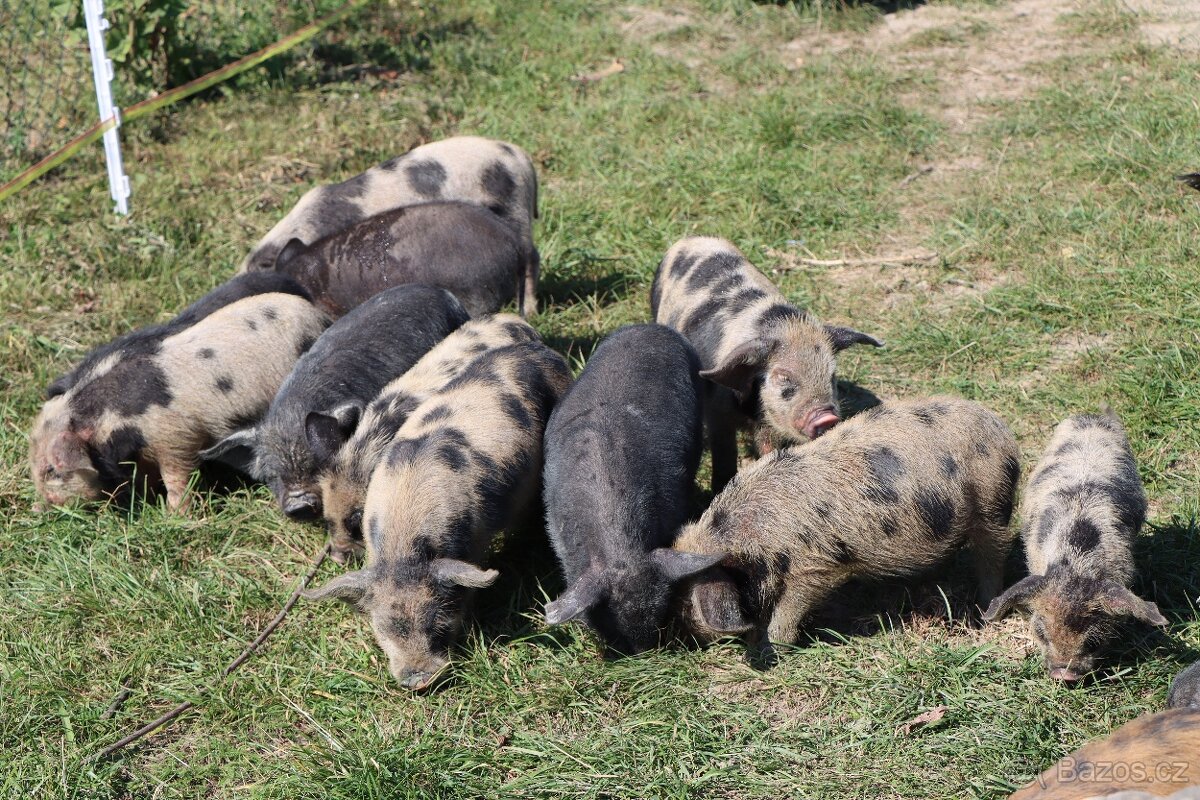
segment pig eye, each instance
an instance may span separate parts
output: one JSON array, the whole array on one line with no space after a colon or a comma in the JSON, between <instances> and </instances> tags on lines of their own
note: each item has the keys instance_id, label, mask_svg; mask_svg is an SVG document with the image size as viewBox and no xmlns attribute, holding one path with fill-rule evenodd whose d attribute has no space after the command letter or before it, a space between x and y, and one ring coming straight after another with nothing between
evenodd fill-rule
<instances>
[{"instance_id":1,"label":"pig eye","mask_svg":"<svg viewBox=\"0 0 1200 800\"><path fill-rule=\"evenodd\" d=\"M1039 618L1035 618L1032 625L1032 629L1035 637L1039 642L1045 643L1048 637L1046 631L1043 621Z\"/></svg>"}]
</instances>

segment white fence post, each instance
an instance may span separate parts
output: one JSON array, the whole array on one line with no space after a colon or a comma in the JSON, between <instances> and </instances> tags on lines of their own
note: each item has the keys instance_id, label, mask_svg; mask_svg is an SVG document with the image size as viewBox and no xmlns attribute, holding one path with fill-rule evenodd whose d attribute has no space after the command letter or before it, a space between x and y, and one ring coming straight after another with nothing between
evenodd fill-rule
<instances>
[{"instance_id":1,"label":"white fence post","mask_svg":"<svg viewBox=\"0 0 1200 800\"><path fill-rule=\"evenodd\" d=\"M116 204L116 213L129 214L128 199L131 193L129 179L124 173L119 136L120 114L112 100L111 83L114 74L112 62L106 55L104 32L110 25L103 16L104 8L103 0L83 0L99 115L102 122L112 118L116 124L103 134L103 140L111 195Z\"/></svg>"}]
</instances>

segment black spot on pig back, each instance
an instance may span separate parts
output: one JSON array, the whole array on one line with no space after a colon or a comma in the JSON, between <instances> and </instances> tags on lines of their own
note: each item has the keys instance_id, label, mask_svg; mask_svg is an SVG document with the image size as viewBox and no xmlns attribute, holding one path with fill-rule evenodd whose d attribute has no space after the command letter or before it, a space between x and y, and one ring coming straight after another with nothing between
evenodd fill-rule
<instances>
[{"instance_id":1,"label":"black spot on pig back","mask_svg":"<svg viewBox=\"0 0 1200 800\"><path fill-rule=\"evenodd\" d=\"M79 420L95 421L107 410L122 416L131 417L139 416L154 405L167 407L173 400L168 377L152 358L137 358L123 361L97 380L91 381L85 389L71 398L70 405L73 416Z\"/></svg>"},{"instance_id":2,"label":"black spot on pig back","mask_svg":"<svg viewBox=\"0 0 1200 800\"><path fill-rule=\"evenodd\" d=\"M452 413L451 408L445 404L441 404L424 413L421 418L422 424L427 424L450 417Z\"/></svg>"},{"instance_id":3,"label":"black spot on pig back","mask_svg":"<svg viewBox=\"0 0 1200 800\"><path fill-rule=\"evenodd\" d=\"M695 292L712 286L717 282L727 277L732 273L736 274L739 270L740 260L736 255L729 253L718 253L709 256L698 264L692 269L687 282L687 287L690 291Z\"/></svg>"},{"instance_id":4,"label":"black spot on pig back","mask_svg":"<svg viewBox=\"0 0 1200 800\"><path fill-rule=\"evenodd\" d=\"M958 473L959 468L957 461L950 454L944 454L938 458L942 475L948 478L952 478Z\"/></svg>"},{"instance_id":5,"label":"black spot on pig back","mask_svg":"<svg viewBox=\"0 0 1200 800\"><path fill-rule=\"evenodd\" d=\"M331 233L345 229L361 221L365 215L356 200L364 195L367 188L368 178L365 173L333 186L325 187L320 195L313 212L315 226L320 231Z\"/></svg>"},{"instance_id":6,"label":"black spot on pig back","mask_svg":"<svg viewBox=\"0 0 1200 800\"><path fill-rule=\"evenodd\" d=\"M417 193L428 199L435 199L440 197L447 178L446 170L442 164L432 159L408 160L404 168L405 174L410 184Z\"/></svg>"},{"instance_id":7,"label":"black spot on pig back","mask_svg":"<svg viewBox=\"0 0 1200 800\"><path fill-rule=\"evenodd\" d=\"M867 473L867 480L862 490L867 499L880 503L894 504L899 502L899 494L897 490L897 483L903 475L905 470L903 462L893 450L885 445L869 449L865 454Z\"/></svg>"},{"instance_id":8,"label":"black spot on pig back","mask_svg":"<svg viewBox=\"0 0 1200 800\"><path fill-rule=\"evenodd\" d=\"M767 308L759 317L757 323L760 328L770 328L785 320L802 318L804 313L794 306L784 303L776 303Z\"/></svg>"},{"instance_id":9,"label":"black spot on pig back","mask_svg":"<svg viewBox=\"0 0 1200 800\"><path fill-rule=\"evenodd\" d=\"M502 162L494 161L484 171L482 177L482 184L484 189L493 201L488 204L488 208L498 215L503 216L511 203L516 189L516 182L510 170Z\"/></svg>"},{"instance_id":10,"label":"black spot on pig back","mask_svg":"<svg viewBox=\"0 0 1200 800\"><path fill-rule=\"evenodd\" d=\"M757 300L767 296L763 290L755 288L749 288L726 300L725 305L726 313L731 315L738 314L744 310Z\"/></svg>"},{"instance_id":11,"label":"black spot on pig back","mask_svg":"<svg viewBox=\"0 0 1200 800\"><path fill-rule=\"evenodd\" d=\"M1067 534L1068 542L1071 546L1082 551L1089 551L1094 549L1100 544L1101 532L1098 527L1089 520L1079 519L1074 522Z\"/></svg>"},{"instance_id":12,"label":"black spot on pig back","mask_svg":"<svg viewBox=\"0 0 1200 800\"><path fill-rule=\"evenodd\" d=\"M685 275L699 259L699 255L694 253L689 253L685 251L678 254L674 261L670 266L670 273L672 277L678 279Z\"/></svg>"},{"instance_id":13,"label":"black spot on pig back","mask_svg":"<svg viewBox=\"0 0 1200 800\"><path fill-rule=\"evenodd\" d=\"M502 399L502 407L505 413L514 425L521 431L525 431L530 429L533 421L524 405L518 397L506 394Z\"/></svg>"},{"instance_id":14,"label":"black spot on pig back","mask_svg":"<svg viewBox=\"0 0 1200 800\"><path fill-rule=\"evenodd\" d=\"M952 500L936 490L925 488L921 488L916 492L915 501L918 514L925 527L928 538L935 540L944 539L950 534L955 516L955 507Z\"/></svg>"},{"instance_id":15,"label":"black spot on pig back","mask_svg":"<svg viewBox=\"0 0 1200 800\"><path fill-rule=\"evenodd\" d=\"M217 390L223 394L228 394L233 391L235 385L231 376L225 375L218 377L218 378L215 384Z\"/></svg>"}]
</instances>

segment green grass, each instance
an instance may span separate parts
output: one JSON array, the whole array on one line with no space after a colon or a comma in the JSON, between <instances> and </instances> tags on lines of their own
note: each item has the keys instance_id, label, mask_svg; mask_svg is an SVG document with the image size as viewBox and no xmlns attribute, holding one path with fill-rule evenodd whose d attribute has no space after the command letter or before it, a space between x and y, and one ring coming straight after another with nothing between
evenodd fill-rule
<instances>
[{"instance_id":1,"label":"green grass","mask_svg":"<svg viewBox=\"0 0 1200 800\"><path fill-rule=\"evenodd\" d=\"M726 0L649 7L687 15L683 24L658 30L624 3L495 1L400 7L393 57L400 74L312 68L299 83L274 74L123 129L135 214L113 218L97 149L0 206L0 701L0 797L378 798L383 797L1000 797L1079 744L1163 703L1170 676L1199 655L1200 536L1200 207L1170 176L1196 168L1193 103L1200 81L1190 56L1139 46L1127 20L1107 1L1072 7L1060 30L1088 34L1077 48L1023 69L1035 79L1020 97L988 101L965 129L939 117L937 100L958 78L945 62L900 61L870 46L881 25L875 9L824 2L781 7ZM1030 466L1059 418L1109 401L1126 419L1152 502L1151 522L1138 545L1142 585L1174 622L1164 636L1135 632L1093 686L1069 690L1048 681L1017 620L980 630L964 623L964 569L952 567L915 586L845 593L813 623L814 638L762 672L733 644L701 650L681 644L634 659L604 660L580 630L545 630L540 604L561 586L541 531L515 531L495 557L503 578L487 593L456 657L455 680L440 693L414 697L394 689L366 624L340 608L300 604L258 655L184 719L105 764L87 756L207 685L272 616L323 541L321 530L285 522L260 487L204 499L186 519L152 507L35 513L24 453L42 387L97 342L169 314L231 274L248 248L314 182L343 178L426 139L470 131L519 142L536 158L542 180L543 311L533 323L578 365L606 332L648 316L648 283L665 248L689 232L728 236L775 276L789 295L827 317L883 336L887 350L845 354L842 378L884 398L953 391L986 402L1013 424ZM807 250L820 258L899 253L919 245L941 254L933 267L806 267L794 261ZM955 2L974 47L1011 21L1003 3ZM617 58L627 71L585 88L571 79ZM851 43L843 52L790 50L784 45L832 35ZM903 735L902 723L939 704L949 708L941 722ZM133 693L112 719L100 718L124 682ZM352 40L337 57L353 65Z\"/></svg>"}]
</instances>

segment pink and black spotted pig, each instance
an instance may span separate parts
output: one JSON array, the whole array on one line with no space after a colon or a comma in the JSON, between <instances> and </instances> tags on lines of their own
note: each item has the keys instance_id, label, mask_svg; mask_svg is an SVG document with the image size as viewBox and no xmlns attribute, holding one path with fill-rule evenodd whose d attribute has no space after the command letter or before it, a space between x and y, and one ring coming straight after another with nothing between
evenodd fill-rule
<instances>
[{"instance_id":1,"label":"pink and black spotted pig","mask_svg":"<svg viewBox=\"0 0 1200 800\"><path fill-rule=\"evenodd\" d=\"M31 436L31 466L38 494L54 505L76 500L93 501L122 492L136 475L165 488L170 508L185 506L189 476L199 464L201 450L260 419L296 362L324 330L329 320L307 300L291 294L267 293L243 299L215 310L191 326L157 341L144 341L132 350L111 352L87 366L70 387L47 402L36 419Z\"/></svg>"}]
</instances>

